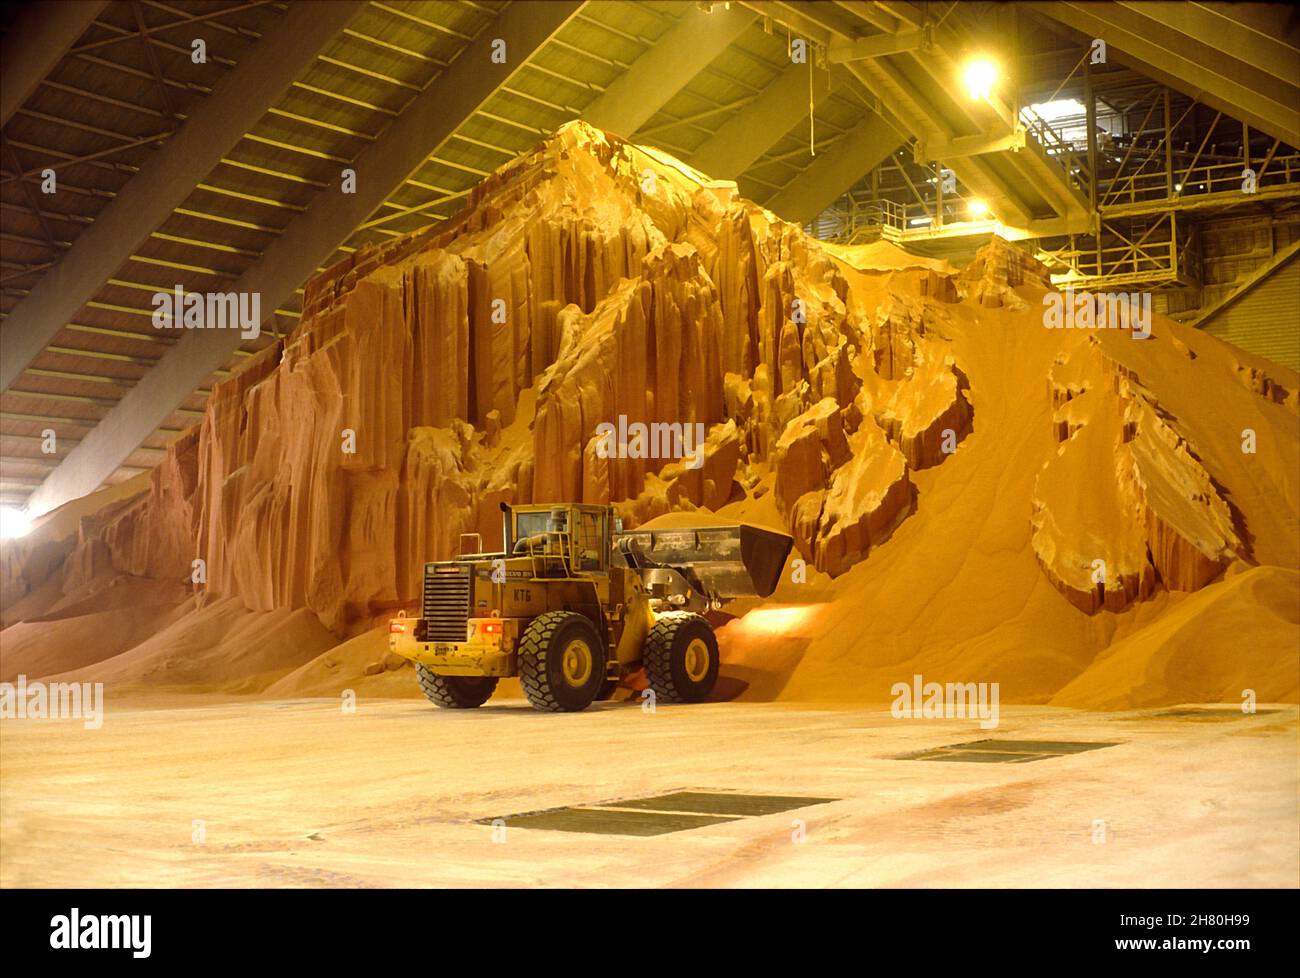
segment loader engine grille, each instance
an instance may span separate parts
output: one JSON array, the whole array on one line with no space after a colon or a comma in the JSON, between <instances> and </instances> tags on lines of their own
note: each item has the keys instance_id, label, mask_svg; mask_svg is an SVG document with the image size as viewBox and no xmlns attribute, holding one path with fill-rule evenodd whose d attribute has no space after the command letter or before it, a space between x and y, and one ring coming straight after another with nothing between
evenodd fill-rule
<instances>
[{"instance_id":1,"label":"loader engine grille","mask_svg":"<svg viewBox=\"0 0 1300 978\"><path fill-rule=\"evenodd\" d=\"M470 584L469 568L453 565L433 565L425 569L422 616L425 620L425 639L429 641L466 642Z\"/></svg>"}]
</instances>

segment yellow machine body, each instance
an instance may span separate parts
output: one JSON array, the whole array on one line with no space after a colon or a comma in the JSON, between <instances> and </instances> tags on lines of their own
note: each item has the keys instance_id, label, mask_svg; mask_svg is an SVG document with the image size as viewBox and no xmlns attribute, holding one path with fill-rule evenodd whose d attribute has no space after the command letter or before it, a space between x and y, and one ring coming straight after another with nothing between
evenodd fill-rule
<instances>
[{"instance_id":1,"label":"yellow machine body","mask_svg":"<svg viewBox=\"0 0 1300 978\"><path fill-rule=\"evenodd\" d=\"M792 544L789 536L746 526L623 532L610 505L534 504L503 508L503 551L496 553L466 553L456 559L426 564L420 615L394 619L390 624L389 649L443 676L505 677L519 674L518 646L531 621L549 611L574 611L588 618L607 645L607 678L617 678L639 662L647 635L659 615L672 610L706 611L728 597L714 592L703 582L717 580L742 593L770 594Z\"/></svg>"}]
</instances>

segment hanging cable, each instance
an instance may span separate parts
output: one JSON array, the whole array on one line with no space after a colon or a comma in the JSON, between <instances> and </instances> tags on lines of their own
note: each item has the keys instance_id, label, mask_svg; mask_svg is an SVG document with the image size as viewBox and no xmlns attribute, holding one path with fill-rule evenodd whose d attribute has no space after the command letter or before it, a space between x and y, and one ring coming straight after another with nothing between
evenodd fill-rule
<instances>
[{"instance_id":1,"label":"hanging cable","mask_svg":"<svg viewBox=\"0 0 1300 978\"><path fill-rule=\"evenodd\" d=\"M808 77L809 81L809 103L808 107L809 115L809 121L810 155L816 157L815 140L815 130L814 109L815 105L814 92L814 59L810 57L808 65L809 73Z\"/></svg>"}]
</instances>

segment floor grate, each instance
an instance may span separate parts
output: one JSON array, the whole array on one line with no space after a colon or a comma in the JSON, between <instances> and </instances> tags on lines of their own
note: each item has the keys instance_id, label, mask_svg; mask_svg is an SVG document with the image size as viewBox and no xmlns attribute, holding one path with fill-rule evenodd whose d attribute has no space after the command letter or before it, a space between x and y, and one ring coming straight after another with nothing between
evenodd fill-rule
<instances>
[{"instance_id":1,"label":"floor grate","mask_svg":"<svg viewBox=\"0 0 1300 978\"><path fill-rule=\"evenodd\" d=\"M818 797L738 794L727 793L683 791L642 799L636 799L614 803L610 806L626 809L646 809L675 812L692 812L719 815L752 816L763 816L838 800Z\"/></svg>"},{"instance_id":2,"label":"floor grate","mask_svg":"<svg viewBox=\"0 0 1300 978\"><path fill-rule=\"evenodd\" d=\"M573 806L478 820L479 825L503 823L508 827L648 837L783 812L839 800L821 797L742 794L727 792L680 791L661 795L582 806Z\"/></svg>"},{"instance_id":3,"label":"floor grate","mask_svg":"<svg viewBox=\"0 0 1300 978\"><path fill-rule=\"evenodd\" d=\"M988 739L933 748L896 757L900 760L924 760L978 763L1026 763L1053 757L1065 756L1118 745L1114 742L1094 742L999 740Z\"/></svg>"},{"instance_id":4,"label":"floor grate","mask_svg":"<svg viewBox=\"0 0 1300 978\"><path fill-rule=\"evenodd\" d=\"M1275 713L1279 711L1272 709L1263 709L1257 710L1253 713L1245 713L1239 708L1179 708L1160 711L1153 716L1162 717L1200 719L1238 719Z\"/></svg>"}]
</instances>

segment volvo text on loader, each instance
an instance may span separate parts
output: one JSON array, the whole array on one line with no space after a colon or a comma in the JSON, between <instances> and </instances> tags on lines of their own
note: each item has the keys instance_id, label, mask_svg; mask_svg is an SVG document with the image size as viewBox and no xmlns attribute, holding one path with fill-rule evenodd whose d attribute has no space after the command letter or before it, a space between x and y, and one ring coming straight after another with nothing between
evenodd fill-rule
<instances>
[{"instance_id":1,"label":"volvo text on loader","mask_svg":"<svg viewBox=\"0 0 1300 978\"><path fill-rule=\"evenodd\" d=\"M625 531L609 505L546 504L502 506L503 549L498 553L483 553L479 534L462 535L460 558L425 564L420 616L396 618L390 623L389 648L414 663L422 690L433 703L448 708L475 708L488 700L501 677L518 676L528 700L537 710L579 711L612 690L622 676L643 666L649 687L662 702L699 702L712 691L719 669L718 645L705 613L740 595L768 596L775 590L793 542L788 535L746 525Z\"/></svg>"}]
</instances>

